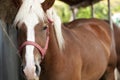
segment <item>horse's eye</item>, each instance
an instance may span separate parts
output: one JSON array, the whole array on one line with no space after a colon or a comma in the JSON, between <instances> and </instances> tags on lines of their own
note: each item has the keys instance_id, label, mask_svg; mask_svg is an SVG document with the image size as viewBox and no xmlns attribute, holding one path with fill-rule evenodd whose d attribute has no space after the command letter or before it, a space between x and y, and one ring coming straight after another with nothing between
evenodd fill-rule
<instances>
[{"instance_id":1,"label":"horse's eye","mask_svg":"<svg viewBox=\"0 0 120 80\"><path fill-rule=\"evenodd\" d=\"M43 30L46 30L47 28L47 26L45 26L44 25Z\"/></svg>"}]
</instances>

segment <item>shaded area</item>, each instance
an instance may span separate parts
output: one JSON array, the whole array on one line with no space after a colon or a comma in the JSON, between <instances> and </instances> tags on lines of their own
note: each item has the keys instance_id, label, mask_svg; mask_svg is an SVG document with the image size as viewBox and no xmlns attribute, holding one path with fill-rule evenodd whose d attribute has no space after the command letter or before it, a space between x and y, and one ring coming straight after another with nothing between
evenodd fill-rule
<instances>
[{"instance_id":1,"label":"shaded area","mask_svg":"<svg viewBox=\"0 0 120 80\"><path fill-rule=\"evenodd\" d=\"M17 53L17 48L16 46L18 45L13 46L13 45L8 38L5 32L3 31L6 30L9 35L9 36L14 44L16 44L16 34L17 34L15 29L13 27L9 26L6 27L3 23L3 22L0 21L0 80L23 80L21 76L20 75L20 63L19 59L20 59Z\"/></svg>"},{"instance_id":2,"label":"shaded area","mask_svg":"<svg viewBox=\"0 0 120 80\"><path fill-rule=\"evenodd\" d=\"M94 4L102 0L59 0L62 1L70 5L71 6L84 7L88 6L92 4Z\"/></svg>"}]
</instances>

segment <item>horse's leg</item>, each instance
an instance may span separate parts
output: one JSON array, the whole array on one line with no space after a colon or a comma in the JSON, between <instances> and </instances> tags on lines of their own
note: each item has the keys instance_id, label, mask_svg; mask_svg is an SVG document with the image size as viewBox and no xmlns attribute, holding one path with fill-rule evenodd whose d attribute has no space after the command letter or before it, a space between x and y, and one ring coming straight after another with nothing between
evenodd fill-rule
<instances>
[{"instance_id":1,"label":"horse's leg","mask_svg":"<svg viewBox=\"0 0 120 80\"><path fill-rule=\"evenodd\" d=\"M117 49L117 67L115 71L116 79L116 80L120 80L120 55L119 46Z\"/></svg>"},{"instance_id":2,"label":"horse's leg","mask_svg":"<svg viewBox=\"0 0 120 80\"><path fill-rule=\"evenodd\" d=\"M111 67L108 67L106 71L100 80L115 80L115 77L114 72L115 68Z\"/></svg>"},{"instance_id":3,"label":"horse's leg","mask_svg":"<svg viewBox=\"0 0 120 80\"><path fill-rule=\"evenodd\" d=\"M119 58L120 54L119 56L117 52L117 68L115 70L115 80L120 80L120 56Z\"/></svg>"},{"instance_id":4,"label":"horse's leg","mask_svg":"<svg viewBox=\"0 0 120 80\"><path fill-rule=\"evenodd\" d=\"M115 76L115 80L120 80L120 73L118 69L116 68L114 72Z\"/></svg>"},{"instance_id":5,"label":"horse's leg","mask_svg":"<svg viewBox=\"0 0 120 80\"><path fill-rule=\"evenodd\" d=\"M114 46L112 46L111 51L111 55L110 56L108 65L106 70L104 74L100 80L115 80L115 77L114 72L116 67L117 61L117 57L116 52Z\"/></svg>"},{"instance_id":6,"label":"horse's leg","mask_svg":"<svg viewBox=\"0 0 120 80\"><path fill-rule=\"evenodd\" d=\"M106 70L104 74L101 78L100 80L115 80L115 77L114 72L115 68L114 67L110 67L110 65Z\"/></svg>"}]
</instances>

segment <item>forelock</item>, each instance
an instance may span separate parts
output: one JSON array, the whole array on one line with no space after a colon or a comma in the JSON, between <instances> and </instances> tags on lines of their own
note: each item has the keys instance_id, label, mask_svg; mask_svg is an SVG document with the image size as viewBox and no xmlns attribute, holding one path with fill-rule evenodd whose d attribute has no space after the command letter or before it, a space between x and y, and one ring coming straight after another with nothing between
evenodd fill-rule
<instances>
[{"instance_id":1,"label":"forelock","mask_svg":"<svg viewBox=\"0 0 120 80\"><path fill-rule=\"evenodd\" d=\"M26 20L30 18L31 20L34 15L34 17L32 21L36 18L39 20L37 21L43 21L43 23L45 19L46 21L45 17L46 18L44 13L44 9L43 11L42 7L40 3L40 0L24 0L15 18L14 22L14 26L16 26L18 24L19 27L23 22L24 24Z\"/></svg>"}]
</instances>

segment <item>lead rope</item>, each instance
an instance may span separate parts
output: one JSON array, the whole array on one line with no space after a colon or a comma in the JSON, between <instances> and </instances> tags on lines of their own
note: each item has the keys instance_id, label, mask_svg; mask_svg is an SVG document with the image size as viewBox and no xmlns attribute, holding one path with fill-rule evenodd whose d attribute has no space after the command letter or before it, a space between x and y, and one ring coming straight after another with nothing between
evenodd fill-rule
<instances>
[{"instance_id":1,"label":"lead rope","mask_svg":"<svg viewBox=\"0 0 120 80\"><path fill-rule=\"evenodd\" d=\"M18 54L19 52L12 40L9 36L5 28L6 27L2 27L5 25L1 20L0 22L0 26L1 26L3 31L5 35L8 39L10 42L10 43L16 51L15 53L19 56L20 59L20 55Z\"/></svg>"}]
</instances>

